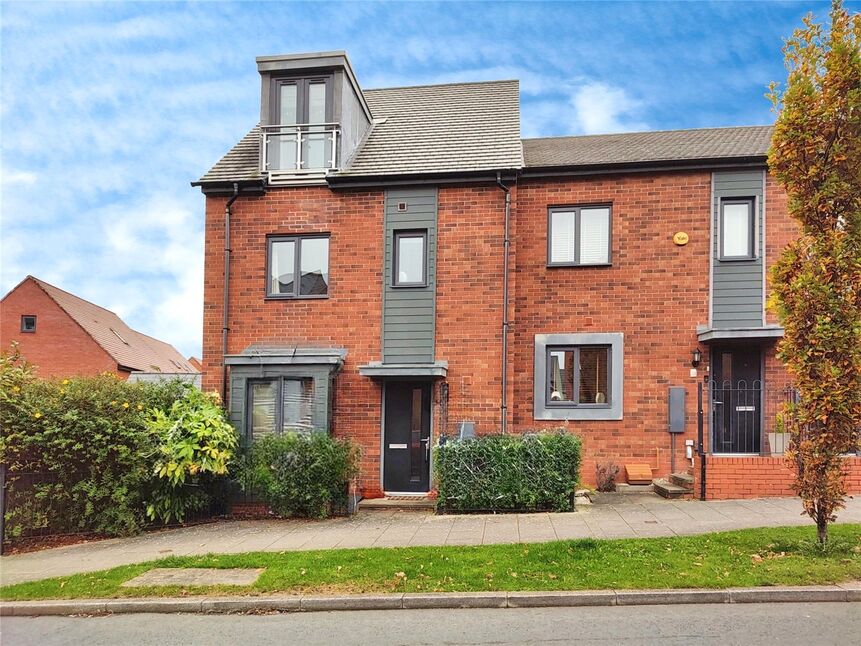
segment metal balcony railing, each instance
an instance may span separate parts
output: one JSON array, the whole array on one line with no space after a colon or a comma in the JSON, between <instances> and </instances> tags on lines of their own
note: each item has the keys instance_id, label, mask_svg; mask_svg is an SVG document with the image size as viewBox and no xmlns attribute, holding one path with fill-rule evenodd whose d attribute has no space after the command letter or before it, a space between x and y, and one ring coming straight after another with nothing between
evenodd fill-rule
<instances>
[{"instance_id":1,"label":"metal balcony railing","mask_svg":"<svg viewBox=\"0 0 861 646\"><path fill-rule=\"evenodd\" d=\"M330 169L338 168L338 148L340 133L339 123L314 123L309 124L271 125L262 126L262 172L269 175L270 179L286 178L312 174L321 174Z\"/></svg>"}]
</instances>

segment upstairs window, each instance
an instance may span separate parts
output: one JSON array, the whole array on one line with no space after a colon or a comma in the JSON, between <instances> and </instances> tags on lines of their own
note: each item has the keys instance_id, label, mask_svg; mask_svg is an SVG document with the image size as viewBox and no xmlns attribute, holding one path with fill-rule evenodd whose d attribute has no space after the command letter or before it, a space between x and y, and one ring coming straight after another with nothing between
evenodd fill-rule
<instances>
[{"instance_id":1,"label":"upstairs window","mask_svg":"<svg viewBox=\"0 0 861 646\"><path fill-rule=\"evenodd\" d=\"M305 433L313 430L314 381L310 378L286 378L280 378L249 381L248 387L249 407L249 426L252 439L258 439L263 436L291 431Z\"/></svg>"},{"instance_id":2,"label":"upstairs window","mask_svg":"<svg viewBox=\"0 0 861 646\"><path fill-rule=\"evenodd\" d=\"M311 236L273 236L268 238L267 298L324 298L328 296L329 273L329 237L321 235Z\"/></svg>"},{"instance_id":3,"label":"upstairs window","mask_svg":"<svg viewBox=\"0 0 861 646\"><path fill-rule=\"evenodd\" d=\"M423 287L427 285L427 230L418 231L396 231L394 235L394 250L393 285L397 287Z\"/></svg>"},{"instance_id":4,"label":"upstairs window","mask_svg":"<svg viewBox=\"0 0 861 646\"><path fill-rule=\"evenodd\" d=\"M265 136L267 169L271 171L317 171L335 167L337 127L332 121L332 78L327 76L308 78L277 78L272 81L270 96L270 124L264 126Z\"/></svg>"},{"instance_id":5,"label":"upstairs window","mask_svg":"<svg viewBox=\"0 0 861 646\"><path fill-rule=\"evenodd\" d=\"M36 322L37 318L36 315L21 315L21 332L28 333L34 333L36 330Z\"/></svg>"},{"instance_id":6,"label":"upstairs window","mask_svg":"<svg viewBox=\"0 0 861 646\"><path fill-rule=\"evenodd\" d=\"M720 260L750 260L755 258L755 241L754 208L755 200L751 198L734 198L730 199L722 199L720 206Z\"/></svg>"},{"instance_id":7,"label":"upstairs window","mask_svg":"<svg viewBox=\"0 0 861 646\"><path fill-rule=\"evenodd\" d=\"M611 250L611 207L607 205L560 207L550 209L548 223L548 266L577 266L606 265L610 264Z\"/></svg>"}]
</instances>

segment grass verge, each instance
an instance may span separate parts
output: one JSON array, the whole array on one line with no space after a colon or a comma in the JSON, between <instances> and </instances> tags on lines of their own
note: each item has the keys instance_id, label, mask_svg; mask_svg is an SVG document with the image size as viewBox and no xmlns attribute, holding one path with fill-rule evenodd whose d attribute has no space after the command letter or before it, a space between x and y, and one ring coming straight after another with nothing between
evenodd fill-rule
<instances>
[{"instance_id":1,"label":"grass verge","mask_svg":"<svg viewBox=\"0 0 861 646\"><path fill-rule=\"evenodd\" d=\"M789 527L743 530L686 537L610 540L579 540L534 544L354 549L174 557L96 572L23 583L0 588L2 600L177 596L193 594L232 594L303 593L336 594L346 593L679 588L826 584L861 578L861 524L831 525L829 544L823 551L816 543L815 527ZM122 588L120 584L154 567L267 568L253 586Z\"/></svg>"}]
</instances>

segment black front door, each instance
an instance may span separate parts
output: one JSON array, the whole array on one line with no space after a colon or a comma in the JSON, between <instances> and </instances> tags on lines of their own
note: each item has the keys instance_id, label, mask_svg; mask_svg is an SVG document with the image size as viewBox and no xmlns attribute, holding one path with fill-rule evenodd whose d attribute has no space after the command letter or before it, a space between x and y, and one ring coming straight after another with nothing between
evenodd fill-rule
<instances>
[{"instance_id":1,"label":"black front door","mask_svg":"<svg viewBox=\"0 0 861 646\"><path fill-rule=\"evenodd\" d=\"M431 390L431 384L419 382L390 382L385 385L385 416L384 423L383 480L384 490L388 492L425 492L429 491Z\"/></svg>"},{"instance_id":2,"label":"black front door","mask_svg":"<svg viewBox=\"0 0 861 646\"><path fill-rule=\"evenodd\" d=\"M712 387L713 453L761 453L761 413L762 391L761 356L760 347L716 347L712 356Z\"/></svg>"}]
</instances>

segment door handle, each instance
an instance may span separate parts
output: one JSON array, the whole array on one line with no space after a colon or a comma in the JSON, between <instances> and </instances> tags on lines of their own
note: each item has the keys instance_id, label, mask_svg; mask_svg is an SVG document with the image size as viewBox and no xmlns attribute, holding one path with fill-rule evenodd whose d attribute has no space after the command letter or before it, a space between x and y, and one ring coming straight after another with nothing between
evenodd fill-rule
<instances>
[{"instance_id":1,"label":"door handle","mask_svg":"<svg viewBox=\"0 0 861 646\"><path fill-rule=\"evenodd\" d=\"M426 461L429 461L430 457L430 439L429 437L427 438L422 438L420 441L425 444L425 453Z\"/></svg>"}]
</instances>

